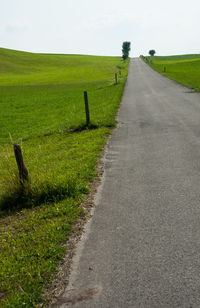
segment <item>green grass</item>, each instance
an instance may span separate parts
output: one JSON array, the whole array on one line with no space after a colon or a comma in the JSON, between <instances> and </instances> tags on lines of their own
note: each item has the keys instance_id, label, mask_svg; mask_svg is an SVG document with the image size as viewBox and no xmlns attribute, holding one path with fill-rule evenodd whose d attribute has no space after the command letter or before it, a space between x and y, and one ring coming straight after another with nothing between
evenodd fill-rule
<instances>
[{"instance_id":1,"label":"green grass","mask_svg":"<svg viewBox=\"0 0 200 308\"><path fill-rule=\"evenodd\" d=\"M0 121L1 125L0 136L0 280L0 307L36 307L38 303L45 303L45 299L42 295L44 290L55 274L58 261L62 260L63 253L67 250L65 243L76 220L85 215L80 205L89 191L91 183L96 173L96 166L100 155L107 138L115 124L115 114L118 109L127 75L128 67L128 62L124 62L118 57L106 57L63 55L48 55L27 53L4 49L0 49L0 102L1 108ZM22 145L24 159L31 181L22 189L18 182L17 168L9 135L16 142ZM85 116L83 94L84 89L88 91L88 95L91 117L91 124L89 128L85 127ZM122 73L118 85L114 85L114 73L119 71L120 65Z\"/></svg>"},{"instance_id":2,"label":"green grass","mask_svg":"<svg viewBox=\"0 0 200 308\"><path fill-rule=\"evenodd\" d=\"M200 91L200 54L192 55L193 54L189 55L182 55L163 57L146 57L149 64L151 66L159 72L168 77L178 82L187 87L195 89L196 91Z\"/></svg>"}]
</instances>

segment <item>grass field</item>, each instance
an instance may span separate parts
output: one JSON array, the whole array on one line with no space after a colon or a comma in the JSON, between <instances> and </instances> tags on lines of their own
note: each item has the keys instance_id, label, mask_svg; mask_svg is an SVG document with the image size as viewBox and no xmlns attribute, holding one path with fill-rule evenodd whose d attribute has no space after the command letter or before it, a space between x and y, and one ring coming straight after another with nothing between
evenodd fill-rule
<instances>
[{"instance_id":1,"label":"grass field","mask_svg":"<svg viewBox=\"0 0 200 308\"><path fill-rule=\"evenodd\" d=\"M66 249L65 243L75 221L85 215L80 205L89 191L91 182L96 174L96 166L101 152L107 138L115 124L115 116L119 106L128 71L128 62L123 62L120 57L106 57L67 55L35 54L10 50L0 48L0 121L1 125L0 136L0 280L0 307L35 307L39 304L44 304L46 299L42 295L45 288L56 272L56 266ZM12 146L13 142L20 143L22 147L26 166L29 172L30 181L23 189L18 182L17 169ZM91 117L91 124L89 128L85 127L85 116L83 94L84 89L88 91L89 104ZM114 73L121 71L118 84L114 85Z\"/></svg>"},{"instance_id":2,"label":"grass field","mask_svg":"<svg viewBox=\"0 0 200 308\"><path fill-rule=\"evenodd\" d=\"M195 54L197 55L182 55L163 57L146 57L149 64L151 66L159 72L168 77L182 84L187 87L195 89L196 91L200 91L200 54Z\"/></svg>"}]
</instances>

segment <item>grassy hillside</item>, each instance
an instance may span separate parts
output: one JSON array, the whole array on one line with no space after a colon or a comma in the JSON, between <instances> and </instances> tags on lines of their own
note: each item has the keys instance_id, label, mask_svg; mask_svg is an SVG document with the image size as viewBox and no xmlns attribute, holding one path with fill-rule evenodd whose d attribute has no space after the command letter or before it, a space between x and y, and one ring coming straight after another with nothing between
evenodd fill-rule
<instances>
[{"instance_id":1,"label":"grassy hillside","mask_svg":"<svg viewBox=\"0 0 200 308\"><path fill-rule=\"evenodd\" d=\"M112 102L116 102L116 98L121 90L122 84L118 86L113 86L114 77L114 73L119 71L117 65L125 69L124 65L118 57L102 57L90 56L56 55L34 54L2 49L0 49L0 92L1 120L0 143L8 143L10 133L14 140L31 138L37 136L64 130L81 125L85 119L84 116L83 91L87 89L89 96L92 122L97 126L113 125L113 112L116 107ZM125 75L121 79L123 84Z\"/></svg>"},{"instance_id":2,"label":"grassy hillside","mask_svg":"<svg viewBox=\"0 0 200 308\"><path fill-rule=\"evenodd\" d=\"M186 55L162 57L147 57L147 60L148 64L161 73L166 76L188 87L193 88L197 91L200 91L200 54L195 54L197 55Z\"/></svg>"},{"instance_id":3,"label":"grassy hillside","mask_svg":"<svg viewBox=\"0 0 200 308\"><path fill-rule=\"evenodd\" d=\"M80 84L91 83L108 81L109 75L111 76L117 64L119 64L119 58L115 57L101 57L95 56L71 55L37 54L11 50L0 48L0 85L41 85L75 83L79 82Z\"/></svg>"},{"instance_id":4,"label":"grassy hillside","mask_svg":"<svg viewBox=\"0 0 200 308\"><path fill-rule=\"evenodd\" d=\"M69 235L74 222L85 215L80 205L89 191L91 182L96 174L96 165L106 140L115 124L115 115L119 106L128 70L128 62L124 62L118 57L104 57L69 55L61 55L35 54L4 49L0 49L0 121L1 125L0 136L0 280L0 307L34 307L39 303L44 303L45 299L41 295L44 288L55 274L57 262L62 258L63 253L67 248L63 245ZM23 150L24 160L29 173L30 181L22 188L18 180L18 173L14 157L12 142L20 143ZM89 104L91 116L91 123L90 127L85 127L85 115L83 95L84 90L88 91ZM118 84L114 85L114 73L121 71Z\"/></svg>"}]
</instances>

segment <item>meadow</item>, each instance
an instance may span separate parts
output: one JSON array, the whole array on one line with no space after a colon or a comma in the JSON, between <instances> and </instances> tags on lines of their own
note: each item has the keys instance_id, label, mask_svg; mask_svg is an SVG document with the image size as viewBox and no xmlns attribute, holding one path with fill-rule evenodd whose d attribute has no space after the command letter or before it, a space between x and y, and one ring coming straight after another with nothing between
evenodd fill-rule
<instances>
[{"instance_id":1,"label":"meadow","mask_svg":"<svg viewBox=\"0 0 200 308\"><path fill-rule=\"evenodd\" d=\"M200 54L196 54L192 55L193 54L189 55L182 55L162 57L155 56L153 57L145 57L145 58L149 65L159 72L168 77L187 87L194 89L196 91L200 91Z\"/></svg>"},{"instance_id":2,"label":"meadow","mask_svg":"<svg viewBox=\"0 0 200 308\"><path fill-rule=\"evenodd\" d=\"M0 136L0 283L0 307L35 307L44 305L50 299L44 296L44 290L54 277L57 270L57 266L67 248L65 244L75 222L86 215L81 206L90 190L92 182L97 173L96 168L98 162L106 141L116 123L115 118L121 99L128 71L129 61L123 62L120 57L106 57L75 55L36 54L11 50L0 48L0 121L1 125ZM30 181L23 187L19 184L17 167L13 151L13 142L21 145L24 157L24 161L29 173ZM85 115L83 91L88 93L91 122L89 126L85 126ZM118 72L118 84L115 84L114 74Z\"/></svg>"}]
</instances>

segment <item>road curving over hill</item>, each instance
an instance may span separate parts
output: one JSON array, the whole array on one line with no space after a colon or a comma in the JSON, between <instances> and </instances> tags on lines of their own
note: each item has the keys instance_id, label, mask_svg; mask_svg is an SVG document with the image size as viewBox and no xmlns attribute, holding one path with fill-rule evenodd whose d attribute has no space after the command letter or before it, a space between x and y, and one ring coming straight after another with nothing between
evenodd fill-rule
<instances>
[{"instance_id":1,"label":"road curving over hill","mask_svg":"<svg viewBox=\"0 0 200 308\"><path fill-rule=\"evenodd\" d=\"M119 308L157 308L200 307L200 95L162 76L150 68L140 59L132 59L126 88L118 117L119 124L110 139L105 156L105 171L94 214L83 238L78 247L68 288L56 305L58 307Z\"/></svg>"}]
</instances>

